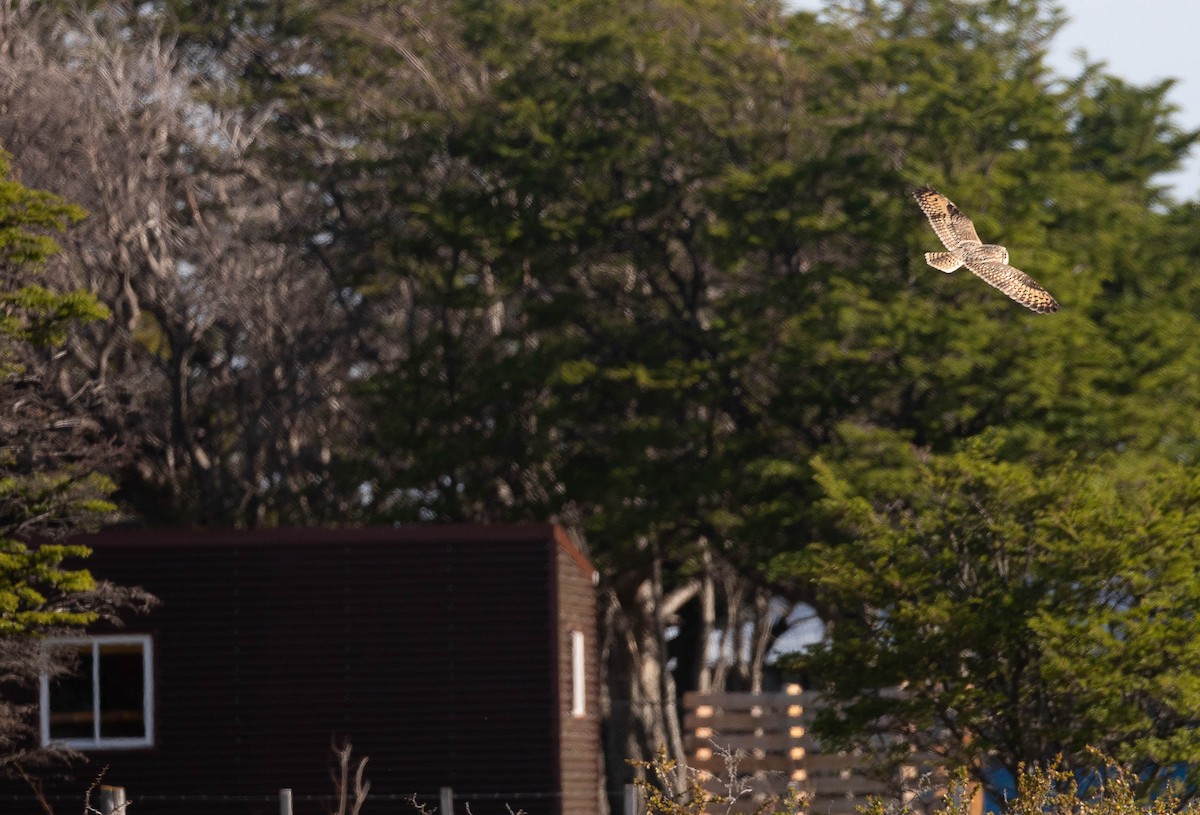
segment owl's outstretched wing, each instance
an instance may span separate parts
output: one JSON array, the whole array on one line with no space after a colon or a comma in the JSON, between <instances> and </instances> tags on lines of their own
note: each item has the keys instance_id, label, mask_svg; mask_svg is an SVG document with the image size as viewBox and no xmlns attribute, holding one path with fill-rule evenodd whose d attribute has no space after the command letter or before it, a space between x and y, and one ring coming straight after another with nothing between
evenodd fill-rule
<instances>
[{"instance_id":1,"label":"owl's outstretched wing","mask_svg":"<svg viewBox=\"0 0 1200 815\"><path fill-rule=\"evenodd\" d=\"M966 261L964 266L986 282L1001 291L1015 301L1039 314L1056 312L1059 305L1046 290L1029 276L1020 270L998 261Z\"/></svg>"},{"instance_id":2,"label":"owl's outstretched wing","mask_svg":"<svg viewBox=\"0 0 1200 815\"><path fill-rule=\"evenodd\" d=\"M961 248L965 241L980 243L980 239L971 220L947 198L930 187L922 187L912 194L937 235L947 249L954 250Z\"/></svg>"}]
</instances>

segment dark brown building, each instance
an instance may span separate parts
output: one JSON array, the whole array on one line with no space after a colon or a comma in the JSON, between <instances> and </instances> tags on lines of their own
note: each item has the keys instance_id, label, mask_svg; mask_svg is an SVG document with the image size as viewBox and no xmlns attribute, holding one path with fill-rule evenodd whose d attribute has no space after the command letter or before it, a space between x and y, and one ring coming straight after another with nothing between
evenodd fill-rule
<instances>
[{"instance_id":1,"label":"dark brown building","mask_svg":"<svg viewBox=\"0 0 1200 815\"><path fill-rule=\"evenodd\" d=\"M87 565L97 577L148 589L163 605L119 631L98 631L86 641L65 643L84 657L79 679L42 689L42 738L69 741L90 757L62 811L77 811L79 794L97 767L109 765L105 782L126 787L136 815L278 814L278 790L291 787L296 815L329 812L331 741L350 739L356 756L368 756L369 812L406 812L402 799L413 795L436 807L440 787L453 787L457 811L486 815L521 810L532 815L600 813L602 792L593 568L561 530L550 525L478 526L454 525L329 531L301 530L183 532L117 529L85 540L95 551ZM7 785L0 794L3 812L40 812L8 796L20 790Z\"/></svg>"}]
</instances>

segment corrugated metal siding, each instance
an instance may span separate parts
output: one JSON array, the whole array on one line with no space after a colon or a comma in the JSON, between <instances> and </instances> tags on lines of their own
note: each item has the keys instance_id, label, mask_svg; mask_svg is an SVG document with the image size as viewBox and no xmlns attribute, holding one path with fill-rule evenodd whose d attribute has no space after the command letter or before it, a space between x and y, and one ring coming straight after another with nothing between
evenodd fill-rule
<instances>
[{"instance_id":1,"label":"corrugated metal siding","mask_svg":"<svg viewBox=\"0 0 1200 815\"><path fill-rule=\"evenodd\" d=\"M568 754L565 777L576 779L576 753L598 754L598 729L580 728L554 709L555 683L571 679L554 660L564 628L549 615L557 603L566 615L583 615L594 632L594 592L579 563L555 544L556 530L546 525L510 528L458 527L326 532L106 534L95 541L90 567L97 576L146 588L165 601L146 621L132 621L128 630L153 633L156 651L156 745L153 750L92 753L93 765L111 765L105 782L126 786L142 815L212 813L213 802L179 800L198 795L271 796L281 787L294 788L297 815L327 811L327 805L303 799L329 793L330 740L349 736L358 756L367 756L373 798L431 793L450 785L459 794L498 794L470 802L475 815L522 809L531 815L560 812L556 728L559 721ZM276 813L279 807L271 801L222 802L222 813ZM597 813L598 808L571 805L565 812ZM400 803L389 803L386 811L405 812Z\"/></svg>"}]
</instances>

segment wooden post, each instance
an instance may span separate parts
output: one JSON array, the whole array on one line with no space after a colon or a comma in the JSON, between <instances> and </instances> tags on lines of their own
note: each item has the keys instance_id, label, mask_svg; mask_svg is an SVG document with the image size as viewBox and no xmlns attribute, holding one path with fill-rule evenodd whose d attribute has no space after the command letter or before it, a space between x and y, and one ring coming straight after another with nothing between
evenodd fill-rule
<instances>
[{"instance_id":1,"label":"wooden post","mask_svg":"<svg viewBox=\"0 0 1200 815\"><path fill-rule=\"evenodd\" d=\"M623 815L641 815L642 809L641 793L637 785L631 783L624 786L623 809Z\"/></svg>"},{"instance_id":2,"label":"wooden post","mask_svg":"<svg viewBox=\"0 0 1200 815\"><path fill-rule=\"evenodd\" d=\"M100 811L103 815L124 815L126 804L126 796L124 787L101 785L99 789Z\"/></svg>"},{"instance_id":3,"label":"wooden post","mask_svg":"<svg viewBox=\"0 0 1200 815\"><path fill-rule=\"evenodd\" d=\"M293 815L292 800L292 790L289 788L283 788L279 790L279 809L280 815Z\"/></svg>"},{"instance_id":4,"label":"wooden post","mask_svg":"<svg viewBox=\"0 0 1200 815\"><path fill-rule=\"evenodd\" d=\"M453 801L453 791L451 787L441 787L439 791L439 815L453 815L454 810Z\"/></svg>"}]
</instances>

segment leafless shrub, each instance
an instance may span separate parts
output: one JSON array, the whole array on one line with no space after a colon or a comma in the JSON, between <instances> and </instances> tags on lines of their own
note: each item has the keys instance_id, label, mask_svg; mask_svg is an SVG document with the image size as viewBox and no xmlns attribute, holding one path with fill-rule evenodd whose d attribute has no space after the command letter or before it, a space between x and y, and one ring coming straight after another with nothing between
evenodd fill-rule
<instances>
[{"instance_id":1,"label":"leafless shrub","mask_svg":"<svg viewBox=\"0 0 1200 815\"><path fill-rule=\"evenodd\" d=\"M352 743L346 739L341 745L334 743L332 749L337 761L336 765L331 771L331 777L334 785L337 804L331 815L358 815L362 806L365 802L370 788L370 782L364 776L365 768L368 761L367 757L360 758L351 771Z\"/></svg>"},{"instance_id":2,"label":"leafless shrub","mask_svg":"<svg viewBox=\"0 0 1200 815\"><path fill-rule=\"evenodd\" d=\"M346 310L326 272L293 239L296 221L312 217L306 186L262 160L259 141L270 110L225 106L220 78L195 72L151 21L130 23L123 4L87 4L87 12L40 13L37 5L0 1L0 143L10 152L24 183L50 190L88 210L91 215L64 238L65 251L44 270L54 284L94 292L114 315L73 332L64 352L29 360L53 382L62 401L100 437L121 439L128 455L120 480L132 507L153 518L164 511L176 519L249 526L271 516L276 522L309 523L334 497L329 470L338 436L352 430L345 374L355 358Z\"/></svg>"},{"instance_id":3,"label":"leafless shrub","mask_svg":"<svg viewBox=\"0 0 1200 815\"><path fill-rule=\"evenodd\" d=\"M631 765L647 771L647 777L638 778L634 782L643 796L647 815L711 815L715 813L732 813L755 792L738 771L738 756L733 752L713 745L725 761L725 773L717 780L708 773L683 765L668 757L665 749L661 748L653 761L631 761ZM790 788L785 794L765 797L753 811L753 815L795 815L805 810L808 799L799 791ZM685 787L679 791L674 785L680 776L686 779ZM715 793L710 786L711 781L716 781L724 788Z\"/></svg>"},{"instance_id":4,"label":"leafless shrub","mask_svg":"<svg viewBox=\"0 0 1200 815\"><path fill-rule=\"evenodd\" d=\"M102 809L95 807L92 803L92 794L97 788L104 789L100 784L109 767L105 765L86 790L84 800L83 815L126 815L128 808L132 801L125 800L123 796L117 800L110 800L107 805Z\"/></svg>"}]
</instances>

